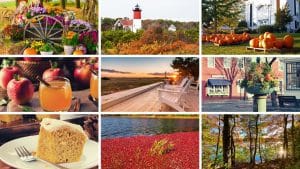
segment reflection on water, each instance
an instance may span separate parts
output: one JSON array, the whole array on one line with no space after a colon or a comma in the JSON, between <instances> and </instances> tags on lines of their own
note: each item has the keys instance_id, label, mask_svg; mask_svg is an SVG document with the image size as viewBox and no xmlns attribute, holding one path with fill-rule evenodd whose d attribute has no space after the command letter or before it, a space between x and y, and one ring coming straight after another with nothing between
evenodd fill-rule
<instances>
[{"instance_id":1,"label":"reflection on water","mask_svg":"<svg viewBox=\"0 0 300 169\"><path fill-rule=\"evenodd\" d=\"M165 133L181 132L192 131L199 131L199 121L194 119L156 119L136 118L132 118L110 117L102 117L101 119L102 138L126 137L130 136L141 135L153 135Z\"/></svg>"}]
</instances>

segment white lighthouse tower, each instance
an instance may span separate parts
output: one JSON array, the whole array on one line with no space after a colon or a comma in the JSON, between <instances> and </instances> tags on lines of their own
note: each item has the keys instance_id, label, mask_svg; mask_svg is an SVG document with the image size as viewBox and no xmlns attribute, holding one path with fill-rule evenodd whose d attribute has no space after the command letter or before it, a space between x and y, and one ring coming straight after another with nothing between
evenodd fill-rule
<instances>
[{"instance_id":1,"label":"white lighthouse tower","mask_svg":"<svg viewBox=\"0 0 300 169\"><path fill-rule=\"evenodd\" d=\"M136 33L138 30L142 29L142 26L141 13L142 10L140 8L138 4L134 7L133 12L133 24L132 31Z\"/></svg>"}]
</instances>

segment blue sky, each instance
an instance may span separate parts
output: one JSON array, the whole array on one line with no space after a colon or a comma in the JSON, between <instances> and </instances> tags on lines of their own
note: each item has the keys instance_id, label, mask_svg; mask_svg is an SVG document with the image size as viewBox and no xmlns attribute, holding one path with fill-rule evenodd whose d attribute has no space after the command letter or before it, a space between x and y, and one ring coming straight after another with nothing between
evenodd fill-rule
<instances>
[{"instance_id":1,"label":"blue sky","mask_svg":"<svg viewBox=\"0 0 300 169\"><path fill-rule=\"evenodd\" d=\"M121 76L119 77L128 76L140 76L138 77L149 76L146 74L153 73L162 73L167 72L172 73L175 71L171 68L170 64L171 64L174 57L157 57L153 58L147 57L140 58L142 57L136 57L132 58L126 57L112 57L110 58L102 58L102 63L101 67L102 71L102 75L107 76L115 76L113 77ZM105 71L102 70L104 69Z\"/></svg>"},{"instance_id":2,"label":"blue sky","mask_svg":"<svg viewBox=\"0 0 300 169\"><path fill-rule=\"evenodd\" d=\"M199 5L199 0L104 0L100 1L101 13L101 17L120 18L127 17L132 18L132 10L134 6L138 3L142 9L142 19L166 19L180 21L199 21L199 12L200 14Z\"/></svg>"}]
</instances>

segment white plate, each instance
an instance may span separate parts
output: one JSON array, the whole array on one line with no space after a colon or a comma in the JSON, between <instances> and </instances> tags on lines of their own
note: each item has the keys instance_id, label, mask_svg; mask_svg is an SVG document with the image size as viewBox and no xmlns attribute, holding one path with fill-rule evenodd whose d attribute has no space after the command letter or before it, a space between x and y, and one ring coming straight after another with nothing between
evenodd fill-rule
<instances>
[{"instance_id":1,"label":"white plate","mask_svg":"<svg viewBox=\"0 0 300 169\"><path fill-rule=\"evenodd\" d=\"M50 169L54 168L42 162L24 162L20 160L17 154L14 149L15 147L24 146L31 152L36 152L37 145L38 141L38 137L37 135L35 136L31 136L19 138L6 143L0 147L0 160L1 160L8 165L20 169ZM88 140L86 144L85 145L83 155L80 161L79 162L71 163L59 164L70 169L86 169L94 167L98 165L98 143L94 142L95 141Z\"/></svg>"}]
</instances>

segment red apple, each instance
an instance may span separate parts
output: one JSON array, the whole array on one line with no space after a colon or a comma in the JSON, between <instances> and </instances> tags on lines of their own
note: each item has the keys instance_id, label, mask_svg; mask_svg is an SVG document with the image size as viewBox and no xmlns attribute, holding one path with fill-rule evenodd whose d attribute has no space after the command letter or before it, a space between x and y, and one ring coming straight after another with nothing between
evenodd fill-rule
<instances>
[{"instance_id":1,"label":"red apple","mask_svg":"<svg viewBox=\"0 0 300 169\"><path fill-rule=\"evenodd\" d=\"M99 62L95 63L94 62L93 69L93 70L98 71L99 68L98 63Z\"/></svg>"},{"instance_id":2,"label":"red apple","mask_svg":"<svg viewBox=\"0 0 300 169\"><path fill-rule=\"evenodd\" d=\"M36 62L41 61L42 58L36 57L24 57L24 59L23 57L24 61L31 61Z\"/></svg>"},{"instance_id":3,"label":"red apple","mask_svg":"<svg viewBox=\"0 0 300 169\"><path fill-rule=\"evenodd\" d=\"M62 69L58 68L50 68L46 70L45 70L42 77L43 79L52 78L58 76L64 76L64 73Z\"/></svg>"},{"instance_id":4,"label":"red apple","mask_svg":"<svg viewBox=\"0 0 300 169\"><path fill-rule=\"evenodd\" d=\"M74 71L74 79L80 84L84 87L88 87L90 83L91 73L90 68L91 70L91 65L86 65L88 64L84 65L80 67L75 68Z\"/></svg>"},{"instance_id":5,"label":"red apple","mask_svg":"<svg viewBox=\"0 0 300 169\"><path fill-rule=\"evenodd\" d=\"M19 74L19 68L15 66L11 66L9 67L5 67L1 69L0 74L0 85L3 89L7 89L7 85L9 82L9 81L13 79L15 74Z\"/></svg>"},{"instance_id":6,"label":"red apple","mask_svg":"<svg viewBox=\"0 0 300 169\"><path fill-rule=\"evenodd\" d=\"M7 93L9 98L17 104L23 104L27 103L32 99L34 92L34 87L30 80L26 79L28 78L20 77L22 78L15 78L10 81L7 86Z\"/></svg>"}]
</instances>

